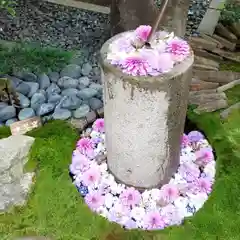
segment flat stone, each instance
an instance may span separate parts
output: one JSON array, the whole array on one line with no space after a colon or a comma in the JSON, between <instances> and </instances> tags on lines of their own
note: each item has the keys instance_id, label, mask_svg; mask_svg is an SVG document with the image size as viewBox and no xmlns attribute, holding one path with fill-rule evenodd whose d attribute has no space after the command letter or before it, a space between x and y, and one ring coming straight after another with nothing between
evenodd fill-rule
<instances>
[{"instance_id":1,"label":"flat stone","mask_svg":"<svg viewBox=\"0 0 240 240\"><path fill-rule=\"evenodd\" d=\"M90 99L98 94L98 91L96 89L92 88L86 88L81 90L80 90L77 96L82 99L85 100L86 100Z\"/></svg>"},{"instance_id":2,"label":"flat stone","mask_svg":"<svg viewBox=\"0 0 240 240\"><path fill-rule=\"evenodd\" d=\"M0 121L3 122L7 120L15 117L16 115L16 109L12 106L5 106L7 107L2 107L4 108L0 109Z\"/></svg>"},{"instance_id":3,"label":"flat stone","mask_svg":"<svg viewBox=\"0 0 240 240\"><path fill-rule=\"evenodd\" d=\"M80 106L82 102L83 101L76 96L74 95L72 96L65 96L61 99L63 99L61 102L61 108L67 109L70 110L74 110L80 107Z\"/></svg>"},{"instance_id":4,"label":"flat stone","mask_svg":"<svg viewBox=\"0 0 240 240\"><path fill-rule=\"evenodd\" d=\"M221 42L224 47L232 51L234 51L236 47L236 43L231 42L228 40L222 37L217 35L218 34L214 34L213 37L214 38L220 42Z\"/></svg>"},{"instance_id":5,"label":"flat stone","mask_svg":"<svg viewBox=\"0 0 240 240\"><path fill-rule=\"evenodd\" d=\"M5 75L6 78L10 80L11 84L11 85L15 90L19 84L23 82L22 80L16 77L7 75L6 77Z\"/></svg>"},{"instance_id":6,"label":"flat stone","mask_svg":"<svg viewBox=\"0 0 240 240\"><path fill-rule=\"evenodd\" d=\"M215 49L214 51L213 49L213 52L221 56L222 57L232 61L240 63L240 53L236 52L231 52L219 49Z\"/></svg>"},{"instance_id":7,"label":"flat stone","mask_svg":"<svg viewBox=\"0 0 240 240\"><path fill-rule=\"evenodd\" d=\"M190 94L189 98L189 102L190 104L199 105L206 104L210 102L215 102L217 100L222 100L222 99L226 100L227 98L225 94L226 93L215 93L211 94L202 94L196 95Z\"/></svg>"},{"instance_id":8,"label":"flat stone","mask_svg":"<svg viewBox=\"0 0 240 240\"><path fill-rule=\"evenodd\" d=\"M27 97L20 93L17 93L18 98L20 102L21 107L25 108L29 106L30 105L30 101Z\"/></svg>"},{"instance_id":9,"label":"flat stone","mask_svg":"<svg viewBox=\"0 0 240 240\"><path fill-rule=\"evenodd\" d=\"M60 74L57 72L50 72L48 75L51 81L52 82L57 83L58 79L60 78Z\"/></svg>"},{"instance_id":10,"label":"flat stone","mask_svg":"<svg viewBox=\"0 0 240 240\"><path fill-rule=\"evenodd\" d=\"M222 119L224 119L228 118L229 115L235 110L240 109L240 102L237 102L239 103L234 103L236 104L232 105L228 108L222 111L221 111L220 115Z\"/></svg>"},{"instance_id":11,"label":"flat stone","mask_svg":"<svg viewBox=\"0 0 240 240\"><path fill-rule=\"evenodd\" d=\"M222 71L211 71L197 70L193 70L193 75L200 79L204 81L211 82L216 82L221 84L225 84L240 78L240 72Z\"/></svg>"},{"instance_id":12,"label":"flat stone","mask_svg":"<svg viewBox=\"0 0 240 240\"><path fill-rule=\"evenodd\" d=\"M8 119L5 124L7 126L9 126L13 123L17 122L19 120L16 118L11 118L13 119Z\"/></svg>"},{"instance_id":13,"label":"flat stone","mask_svg":"<svg viewBox=\"0 0 240 240\"><path fill-rule=\"evenodd\" d=\"M92 111L88 112L88 114L86 116L87 123L90 124L94 122L95 121L97 116L95 111Z\"/></svg>"},{"instance_id":14,"label":"flat stone","mask_svg":"<svg viewBox=\"0 0 240 240\"><path fill-rule=\"evenodd\" d=\"M25 71L22 72L14 73L15 76L20 78L21 79L25 81L32 82L37 82L38 79L36 75L33 73Z\"/></svg>"},{"instance_id":15,"label":"flat stone","mask_svg":"<svg viewBox=\"0 0 240 240\"><path fill-rule=\"evenodd\" d=\"M51 112L54 110L55 105L51 103L44 103L42 104L41 104L39 108L37 110L37 114L38 116L42 116Z\"/></svg>"},{"instance_id":16,"label":"flat stone","mask_svg":"<svg viewBox=\"0 0 240 240\"><path fill-rule=\"evenodd\" d=\"M88 63L84 63L82 67L82 71L81 69L82 75L87 76L89 75L92 70L92 66Z\"/></svg>"},{"instance_id":17,"label":"flat stone","mask_svg":"<svg viewBox=\"0 0 240 240\"><path fill-rule=\"evenodd\" d=\"M84 77L79 78L79 83L78 88L81 89L87 88L90 84L90 79L86 76Z\"/></svg>"},{"instance_id":18,"label":"flat stone","mask_svg":"<svg viewBox=\"0 0 240 240\"><path fill-rule=\"evenodd\" d=\"M240 19L239 21L230 25L230 28L233 33L239 38L240 38Z\"/></svg>"},{"instance_id":19,"label":"flat stone","mask_svg":"<svg viewBox=\"0 0 240 240\"><path fill-rule=\"evenodd\" d=\"M61 90L57 84L55 83L51 83L51 84L46 90L48 97L48 99L51 95L58 94L62 91Z\"/></svg>"},{"instance_id":20,"label":"flat stone","mask_svg":"<svg viewBox=\"0 0 240 240\"><path fill-rule=\"evenodd\" d=\"M198 64L194 63L193 65L193 69L200 70L205 70L218 71L218 68L211 66L212 65Z\"/></svg>"},{"instance_id":21,"label":"flat stone","mask_svg":"<svg viewBox=\"0 0 240 240\"><path fill-rule=\"evenodd\" d=\"M70 96L75 95L75 96L80 92L76 89L74 88L67 88L69 89L64 89L61 94L64 96Z\"/></svg>"},{"instance_id":22,"label":"flat stone","mask_svg":"<svg viewBox=\"0 0 240 240\"><path fill-rule=\"evenodd\" d=\"M201 48L207 50L212 50L217 48L217 44L213 42L208 41L205 39L198 37L191 37L189 43L194 49L197 48Z\"/></svg>"},{"instance_id":23,"label":"flat stone","mask_svg":"<svg viewBox=\"0 0 240 240\"><path fill-rule=\"evenodd\" d=\"M224 58L216 54L205 51L207 50L199 49L194 49L194 52L195 56L203 57L205 58L219 62L221 62L223 59Z\"/></svg>"},{"instance_id":24,"label":"flat stone","mask_svg":"<svg viewBox=\"0 0 240 240\"><path fill-rule=\"evenodd\" d=\"M194 56L194 63L198 64L207 65L205 66L210 66L217 69L219 68L219 63L213 60L203 57L198 56Z\"/></svg>"},{"instance_id":25,"label":"flat stone","mask_svg":"<svg viewBox=\"0 0 240 240\"><path fill-rule=\"evenodd\" d=\"M207 34L203 33L200 33L200 37L204 38L206 40L214 43L217 44L217 48L223 48L224 47L219 41L215 39L211 36Z\"/></svg>"},{"instance_id":26,"label":"flat stone","mask_svg":"<svg viewBox=\"0 0 240 240\"><path fill-rule=\"evenodd\" d=\"M36 93L32 96L31 101L31 108L35 110L36 111L42 104L46 102L46 98L44 94L42 93Z\"/></svg>"},{"instance_id":27,"label":"flat stone","mask_svg":"<svg viewBox=\"0 0 240 240\"><path fill-rule=\"evenodd\" d=\"M39 90L39 83L35 82L26 82L26 83L30 88L30 90L27 95L30 99L33 95L34 94Z\"/></svg>"},{"instance_id":28,"label":"flat stone","mask_svg":"<svg viewBox=\"0 0 240 240\"><path fill-rule=\"evenodd\" d=\"M30 87L27 83L23 82L21 82L15 89L16 91L22 94L27 96L30 91Z\"/></svg>"},{"instance_id":29,"label":"flat stone","mask_svg":"<svg viewBox=\"0 0 240 240\"><path fill-rule=\"evenodd\" d=\"M217 88L217 92L223 92L236 86L240 84L240 79L236 80L235 80L227 84L221 86Z\"/></svg>"},{"instance_id":30,"label":"flat stone","mask_svg":"<svg viewBox=\"0 0 240 240\"><path fill-rule=\"evenodd\" d=\"M40 89L42 89L46 90L50 85L50 80L48 76L44 73L42 73L39 77L39 83Z\"/></svg>"},{"instance_id":31,"label":"flat stone","mask_svg":"<svg viewBox=\"0 0 240 240\"><path fill-rule=\"evenodd\" d=\"M195 109L194 110L195 113L200 114L204 112L213 112L218 110L221 109L228 107L228 105L227 100L223 99L219 99L219 100L208 102L201 105L200 105Z\"/></svg>"},{"instance_id":32,"label":"flat stone","mask_svg":"<svg viewBox=\"0 0 240 240\"><path fill-rule=\"evenodd\" d=\"M54 113L53 114L53 119L60 120L66 120L70 118L71 116L71 111L70 111L66 109L56 109Z\"/></svg>"},{"instance_id":33,"label":"flat stone","mask_svg":"<svg viewBox=\"0 0 240 240\"><path fill-rule=\"evenodd\" d=\"M63 89L72 88L77 88L78 84L79 84L79 80L78 79L74 79L70 77L65 77L67 76L60 78L58 81L58 86Z\"/></svg>"},{"instance_id":34,"label":"flat stone","mask_svg":"<svg viewBox=\"0 0 240 240\"><path fill-rule=\"evenodd\" d=\"M31 108L25 108L21 110L20 111L18 115L19 120L24 120L35 116L35 111Z\"/></svg>"},{"instance_id":35,"label":"flat stone","mask_svg":"<svg viewBox=\"0 0 240 240\"><path fill-rule=\"evenodd\" d=\"M90 106L92 110L96 110L102 108L103 106L103 102L97 98L91 98L89 101L89 106Z\"/></svg>"},{"instance_id":36,"label":"flat stone","mask_svg":"<svg viewBox=\"0 0 240 240\"><path fill-rule=\"evenodd\" d=\"M193 78L190 86L190 91L197 91L207 89L216 89L219 85L219 83L213 82L207 82L199 80L200 79Z\"/></svg>"},{"instance_id":37,"label":"flat stone","mask_svg":"<svg viewBox=\"0 0 240 240\"><path fill-rule=\"evenodd\" d=\"M4 102L0 102L0 110L6 107L7 105L8 107L8 104Z\"/></svg>"},{"instance_id":38,"label":"flat stone","mask_svg":"<svg viewBox=\"0 0 240 240\"><path fill-rule=\"evenodd\" d=\"M59 103L62 98L62 96L58 94L54 93L56 94L51 94L48 99L48 102L51 103L55 104L55 105Z\"/></svg>"},{"instance_id":39,"label":"flat stone","mask_svg":"<svg viewBox=\"0 0 240 240\"><path fill-rule=\"evenodd\" d=\"M220 23L219 22L215 29L215 32L219 35L231 41L236 41L237 39L237 38L232 32L227 29L229 28L227 28Z\"/></svg>"},{"instance_id":40,"label":"flat stone","mask_svg":"<svg viewBox=\"0 0 240 240\"><path fill-rule=\"evenodd\" d=\"M66 75L66 77L75 78L79 78L81 75L81 67L78 65L74 64L70 64L68 65L61 71L60 75L61 77L65 77Z\"/></svg>"},{"instance_id":41,"label":"flat stone","mask_svg":"<svg viewBox=\"0 0 240 240\"><path fill-rule=\"evenodd\" d=\"M83 130L87 127L88 123L86 119L87 118L78 119L72 118L67 121L73 126L73 127L77 129L81 132Z\"/></svg>"},{"instance_id":42,"label":"flat stone","mask_svg":"<svg viewBox=\"0 0 240 240\"><path fill-rule=\"evenodd\" d=\"M90 111L90 107L88 105L84 104L82 105L77 109L73 112L73 116L78 119L81 118L86 117L87 113Z\"/></svg>"}]
</instances>

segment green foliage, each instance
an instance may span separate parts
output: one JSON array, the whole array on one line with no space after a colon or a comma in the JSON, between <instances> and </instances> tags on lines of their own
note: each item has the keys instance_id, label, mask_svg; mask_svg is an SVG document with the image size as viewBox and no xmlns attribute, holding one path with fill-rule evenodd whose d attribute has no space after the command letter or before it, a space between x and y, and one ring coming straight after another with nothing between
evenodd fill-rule
<instances>
[{"instance_id":1,"label":"green foliage","mask_svg":"<svg viewBox=\"0 0 240 240\"><path fill-rule=\"evenodd\" d=\"M4 9L8 11L8 13L9 13L13 16L15 16L15 10L14 8L16 4L16 1L14 0L0 0L0 9Z\"/></svg>"},{"instance_id":2,"label":"green foliage","mask_svg":"<svg viewBox=\"0 0 240 240\"><path fill-rule=\"evenodd\" d=\"M224 9L223 9L221 13L221 17L220 19L223 23L228 24L234 23L238 21L239 21L240 17L240 5L235 2L231 1L230 2L226 4Z\"/></svg>"}]
</instances>

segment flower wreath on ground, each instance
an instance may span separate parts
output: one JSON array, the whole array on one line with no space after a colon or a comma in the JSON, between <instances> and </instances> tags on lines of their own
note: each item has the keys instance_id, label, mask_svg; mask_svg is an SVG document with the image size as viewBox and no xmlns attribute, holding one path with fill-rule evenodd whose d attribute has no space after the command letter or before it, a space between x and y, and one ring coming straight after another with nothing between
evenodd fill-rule
<instances>
[{"instance_id":1,"label":"flower wreath on ground","mask_svg":"<svg viewBox=\"0 0 240 240\"><path fill-rule=\"evenodd\" d=\"M202 207L211 192L215 174L215 162L212 148L202 134L197 131L192 131L188 135L184 134L181 141L181 155L179 168L168 184L164 185L161 189L156 189L146 190L141 193L135 189L116 182L112 174L109 173L106 161L106 154L104 124L104 119L97 119L92 126L85 131L78 142L72 156L72 162L70 166L70 172L73 176L73 182L91 210L106 218L110 221L115 222L128 229L132 229L137 228L150 230L155 229L161 229L173 225L178 225L182 223L184 218L191 216Z\"/></svg>"},{"instance_id":2,"label":"flower wreath on ground","mask_svg":"<svg viewBox=\"0 0 240 240\"><path fill-rule=\"evenodd\" d=\"M135 31L123 33L122 35L113 41L110 45L108 50L107 59L111 64L119 67L125 73L129 75L136 76L158 76L165 73L169 72L175 65L181 62L189 56L191 52L190 48L187 42L182 39L178 37L174 36L174 33L169 33L164 31L160 31L154 34L147 46L146 44L143 44L147 41L152 28L147 25L143 25L138 27Z\"/></svg>"}]
</instances>

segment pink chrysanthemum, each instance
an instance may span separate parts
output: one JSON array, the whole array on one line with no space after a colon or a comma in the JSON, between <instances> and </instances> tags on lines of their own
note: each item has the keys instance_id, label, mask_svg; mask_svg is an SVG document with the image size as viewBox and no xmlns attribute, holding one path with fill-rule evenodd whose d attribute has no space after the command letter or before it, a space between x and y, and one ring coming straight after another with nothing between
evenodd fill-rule
<instances>
[{"instance_id":1,"label":"pink chrysanthemum","mask_svg":"<svg viewBox=\"0 0 240 240\"><path fill-rule=\"evenodd\" d=\"M93 128L95 131L103 133L104 131L104 120L105 119L102 118L98 119L94 122L93 127Z\"/></svg>"},{"instance_id":2,"label":"pink chrysanthemum","mask_svg":"<svg viewBox=\"0 0 240 240\"><path fill-rule=\"evenodd\" d=\"M92 154L93 153L93 149L94 145L91 139L89 138L83 137L85 138L81 138L77 143L77 148L81 153L86 155L88 156Z\"/></svg>"},{"instance_id":3,"label":"pink chrysanthemum","mask_svg":"<svg viewBox=\"0 0 240 240\"><path fill-rule=\"evenodd\" d=\"M210 194L212 190L212 181L210 179L201 177L201 178L195 180L190 186L190 191L191 191L195 194L199 193L203 193Z\"/></svg>"},{"instance_id":4,"label":"pink chrysanthemum","mask_svg":"<svg viewBox=\"0 0 240 240\"><path fill-rule=\"evenodd\" d=\"M181 165L180 166L178 171L181 176L188 182L192 182L196 180L199 176L200 175L200 171L197 165L193 163L184 163Z\"/></svg>"},{"instance_id":5,"label":"pink chrysanthemum","mask_svg":"<svg viewBox=\"0 0 240 240\"><path fill-rule=\"evenodd\" d=\"M70 166L70 172L76 175L79 173L84 172L89 169L90 165L90 162L87 157L79 153L78 154L74 154L72 158L72 162Z\"/></svg>"},{"instance_id":6,"label":"pink chrysanthemum","mask_svg":"<svg viewBox=\"0 0 240 240\"><path fill-rule=\"evenodd\" d=\"M85 196L84 200L85 198L85 203L88 205L91 210L95 211L104 204L104 196L100 193L96 191L94 191L89 193Z\"/></svg>"},{"instance_id":7,"label":"pink chrysanthemum","mask_svg":"<svg viewBox=\"0 0 240 240\"><path fill-rule=\"evenodd\" d=\"M190 48L187 42L183 40L178 38L173 38L175 39L170 40L167 45L166 51L170 53L171 53L172 57L174 61L183 61L186 57L190 55Z\"/></svg>"},{"instance_id":8,"label":"pink chrysanthemum","mask_svg":"<svg viewBox=\"0 0 240 240\"><path fill-rule=\"evenodd\" d=\"M138 39L144 42L148 40L147 39L151 31L151 26L147 25L142 25L138 27L135 31L136 35Z\"/></svg>"},{"instance_id":9,"label":"pink chrysanthemum","mask_svg":"<svg viewBox=\"0 0 240 240\"><path fill-rule=\"evenodd\" d=\"M214 156L211 148L203 148L199 150L200 151L195 152L196 158L196 163L201 166L204 166L210 162L214 160Z\"/></svg>"},{"instance_id":10,"label":"pink chrysanthemum","mask_svg":"<svg viewBox=\"0 0 240 240\"><path fill-rule=\"evenodd\" d=\"M133 207L134 206L138 204L139 204L140 200L141 200L141 196L140 192L136 190L133 188L128 188L121 193L119 198L120 198L121 203L125 206Z\"/></svg>"},{"instance_id":11,"label":"pink chrysanthemum","mask_svg":"<svg viewBox=\"0 0 240 240\"><path fill-rule=\"evenodd\" d=\"M157 212L151 212L146 215L145 216L143 222L144 220L144 228L148 230L161 229L163 229L166 225L165 219L164 217L160 215L160 213L156 211Z\"/></svg>"},{"instance_id":12,"label":"pink chrysanthemum","mask_svg":"<svg viewBox=\"0 0 240 240\"><path fill-rule=\"evenodd\" d=\"M176 185L168 184L167 184L163 186L160 191L160 198L163 202L167 204L170 203L171 203L176 200L179 196L179 194L180 194L178 189Z\"/></svg>"},{"instance_id":13,"label":"pink chrysanthemum","mask_svg":"<svg viewBox=\"0 0 240 240\"><path fill-rule=\"evenodd\" d=\"M101 174L98 168L97 167L93 167L91 168L85 172L83 173L82 178L83 184L86 186L90 186L98 182L99 182L101 175Z\"/></svg>"},{"instance_id":14,"label":"pink chrysanthemum","mask_svg":"<svg viewBox=\"0 0 240 240\"><path fill-rule=\"evenodd\" d=\"M190 143L187 135L186 134L183 134L182 138L181 136L181 145L184 147L188 145L190 144L188 143Z\"/></svg>"}]
</instances>

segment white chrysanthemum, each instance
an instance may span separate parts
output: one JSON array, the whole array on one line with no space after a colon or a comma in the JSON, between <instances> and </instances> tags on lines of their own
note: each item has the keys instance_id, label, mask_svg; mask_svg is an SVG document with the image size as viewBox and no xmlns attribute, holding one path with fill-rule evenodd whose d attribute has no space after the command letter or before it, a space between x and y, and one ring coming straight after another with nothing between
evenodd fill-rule
<instances>
[{"instance_id":1,"label":"white chrysanthemum","mask_svg":"<svg viewBox=\"0 0 240 240\"><path fill-rule=\"evenodd\" d=\"M125 187L125 186L121 184L116 184L118 183L114 182L110 185L111 193L115 195L120 194L124 191Z\"/></svg>"},{"instance_id":2,"label":"white chrysanthemum","mask_svg":"<svg viewBox=\"0 0 240 240\"><path fill-rule=\"evenodd\" d=\"M208 195L205 193L197 193L199 194L194 195L196 194L188 194L189 199L189 203L195 207L196 211L197 211L201 208L202 208L204 204L208 198Z\"/></svg>"},{"instance_id":3,"label":"white chrysanthemum","mask_svg":"<svg viewBox=\"0 0 240 240\"><path fill-rule=\"evenodd\" d=\"M100 171L102 175L106 175L104 174L106 173L108 168L107 163L103 162L105 163L100 164L99 167Z\"/></svg>"},{"instance_id":4,"label":"white chrysanthemum","mask_svg":"<svg viewBox=\"0 0 240 240\"><path fill-rule=\"evenodd\" d=\"M96 131L93 130L90 135L91 138L96 138L100 137L100 133Z\"/></svg>"},{"instance_id":5,"label":"white chrysanthemum","mask_svg":"<svg viewBox=\"0 0 240 240\"><path fill-rule=\"evenodd\" d=\"M106 218L107 218L107 217L109 213L109 212L106 207L102 206L98 208L96 212L100 215Z\"/></svg>"},{"instance_id":6,"label":"white chrysanthemum","mask_svg":"<svg viewBox=\"0 0 240 240\"><path fill-rule=\"evenodd\" d=\"M209 177L211 180L214 180L216 172L216 162L214 161L209 162L206 166L205 165L204 172L208 178Z\"/></svg>"},{"instance_id":7,"label":"white chrysanthemum","mask_svg":"<svg viewBox=\"0 0 240 240\"><path fill-rule=\"evenodd\" d=\"M152 200L157 201L159 200L160 196L160 190L155 188L155 189L150 190L151 198Z\"/></svg>"},{"instance_id":8,"label":"white chrysanthemum","mask_svg":"<svg viewBox=\"0 0 240 240\"><path fill-rule=\"evenodd\" d=\"M146 213L145 209L142 207L134 207L131 211L130 216L136 220L136 221L141 222Z\"/></svg>"},{"instance_id":9,"label":"white chrysanthemum","mask_svg":"<svg viewBox=\"0 0 240 240\"><path fill-rule=\"evenodd\" d=\"M118 201L118 198L114 196L110 193L109 193L105 195L105 206L108 208L112 208L114 204Z\"/></svg>"}]
</instances>

